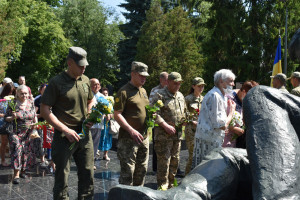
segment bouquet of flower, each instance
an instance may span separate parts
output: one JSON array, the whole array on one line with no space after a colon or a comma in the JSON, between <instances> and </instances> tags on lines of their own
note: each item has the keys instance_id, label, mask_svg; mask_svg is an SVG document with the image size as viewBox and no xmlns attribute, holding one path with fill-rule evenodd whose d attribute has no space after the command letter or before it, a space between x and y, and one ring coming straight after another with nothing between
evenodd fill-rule
<instances>
[{"instance_id":1,"label":"bouquet of flower","mask_svg":"<svg viewBox=\"0 0 300 200\"><path fill-rule=\"evenodd\" d=\"M243 128L244 122L243 124L242 116L239 112L235 111L234 112L231 122L230 121L229 126L235 127L236 126L241 127L239 128L245 129ZM231 140L233 141L234 140L238 138L239 137L238 135L234 133L234 134Z\"/></svg>"},{"instance_id":2,"label":"bouquet of flower","mask_svg":"<svg viewBox=\"0 0 300 200\"><path fill-rule=\"evenodd\" d=\"M107 96L105 97L113 107L114 104L114 97L112 96Z\"/></svg>"},{"instance_id":3,"label":"bouquet of flower","mask_svg":"<svg viewBox=\"0 0 300 200\"><path fill-rule=\"evenodd\" d=\"M157 115L153 115L159 110L160 110L160 108L164 106L163 102L160 100L158 100L153 106L149 105L147 105L145 106L147 113L146 126L147 124L147 132L152 130L153 127L158 126L155 122L156 116Z\"/></svg>"},{"instance_id":4,"label":"bouquet of flower","mask_svg":"<svg viewBox=\"0 0 300 200\"><path fill-rule=\"evenodd\" d=\"M7 95L9 96L5 96L4 99L7 100L8 105L12 110L12 112L16 112L16 104L17 106L15 99L14 101L15 97L12 95ZM16 130L17 128L17 119L15 118Z\"/></svg>"},{"instance_id":5,"label":"bouquet of flower","mask_svg":"<svg viewBox=\"0 0 300 200\"><path fill-rule=\"evenodd\" d=\"M197 120L197 119L199 115L199 109L198 108L194 109L190 112L185 113L187 114L186 117L187 115L185 122L189 123L193 121Z\"/></svg>"},{"instance_id":6,"label":"bouquet of flower","mask_svg":"<svg viewBox=\"0 0 300 200\"><path fill-rule=\"evenodd\" d=\"M86 126L86 124L90 122L93 123L101 123L102 121L102 116L106 114L110 114L113 113L113 106L106 98L101 96L97 98L97 104L92 107L91 112L87 118L88 119L85 119L82 125L82 132L78 134L80 137L80 139L86 138L85 137L88 130L88 129ZM75 142L70 145L69 149L72 150L76 142Z\"/></svg>"},{"instance_id":7,"label":"bouquet of flower","mask_svg":"<svg viewBox=\"0 0 300 200\"><path fill-rule=\"evenodd\" d=\"M32 124L30 124L29 127L30 129L30 126L35 126L29 136L29 138L33 139L37 138L41 138L40 137L37 130L43 130L45 125L46 127L51 128L53 127L46 121L41 121L43 122L39 122Z\"/></svg>"}]
</instances>

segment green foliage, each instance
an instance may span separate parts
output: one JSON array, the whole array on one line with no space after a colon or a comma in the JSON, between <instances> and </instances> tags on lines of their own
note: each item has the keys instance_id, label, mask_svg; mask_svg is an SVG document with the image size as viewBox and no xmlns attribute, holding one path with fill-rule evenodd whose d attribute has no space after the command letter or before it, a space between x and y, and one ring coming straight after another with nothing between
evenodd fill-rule
<instances>
[{"instance_id":1,"label":"green foliage","mask_svg":"<svg viewBox=\"0 0 300 200\"><path fill-rule=\"evenodd\" d=\"M19 59L21 51L22 45L24 42L23 38L28 32L28 28L24 19L24 14L28 14L28 10L26 6L20 7L18 1L13 1L1 0L0 3L0 61L0 81L5 77L5 71L9 62L13 59L15 60ZM27 4L24 2L25 5Z\"/></svg>"},{"instance_id":2,"label":"green foliage","mask_svg":"<svg viewBox=\"0 0 300 200\"><path fill-rule=\"evenodd\" d=\"M86 70L86 75L91 78L96 78L101 81L102 85L113 84L116 80L114 72L118 69L117 46L119 40L123 38L123 36L118 27L118 21L112 20L110 23L109 19L114 17L114 12L105 8L96 0L65 0L62 5L58 10L58 16L63 20L63 28L67 36L71 41L74 46L79 46L83 48L87 51L89 65Z\"/></svg>"},{"instance_id":3,"label":"green foliage","mask_svg":"<svg viewBox=\"0 0 300 200\"><path fill-rule=\"evenodd\" d=\"M60 6L63 0L36 0L38 1L45 2L49 5L55 7L56 7Z\"/></svg>"},{"instance_id":4,"label":"green foliage","mask_svg":"<svg viewBox=\"0 0 300 200\"><path fill-rule=\"evenodd\" d=\"M126 83L130 78L131 64L135 57L137 52L137 47L136 47L138 40L140 36L140 30L142 25L146 18L146 11L150 8L151 0L124 0L128 3L123 3L119 6L124 8L129 12L123 13L128 22L120 25L120 30L122 31L126 38L120 41L118 49L118 55L120 62L120 73L118 73L118 78L119 82L118 86L120 87Z\"/></svg>"},{"instance_id":5,"label":"green foliage","mask_svg":"<svg viewBox=\"0 0 300 200\"><path fill-rule=\"evenodd\" d=\"M158 126L158 124L155 124L156 115L154 115L156 112L160 110L160 108L164 106L161 100L157 101L154 105L147 105L145 106L147 113L147 121L146 119L147 128L153 128L154 126Z\"/></svg>"},{"instance_id":6,"label":"green foliage","mask_svg":"<svg viewBox=\"0 0 300 200\"><path fill-rule=\"evenodd\" d=\"M137 46L138 51L136 59L143 62L149 66L149 71L150 77L148 77L145 86L148 92L158 83L159 75L162 71L172 72L173 71L179 72L182 76L184 81L182 85L181 91L187 93L191 85L191 82L194 77L201 75L202 69L201 56L198 52L198 48L194 30L186 12L183 11L182 7L177 7L164 15L159 2L154 2L151 8L147 13L147 20L142 28L142 34Z\"/></svg>"},{"instance_id":7,"label":"green foliage","mask_svg":"<svg viewBox=\"0 0 300 200\"><path fill-rule=\"evenodd\" d=\"M214 1L210 9L210 18L203 26L209 30L210 38L203 42L202 50L206 59L204 78L210 89L213 85L213 74L218 70L224 68L232 69L237 76L237 81L254 80L269 86L270 80L268 72L272 70L275 57L276 49L279 33L284 37L285 14L285 4L279 1L274 0L266 1L260 1L248 0L244 1L238 0L225 0L223 1ZM299 26L299 1L287 1L289 13L289 26L288 37L288 41ZM288 72L294 70L293 63L289 61L288 68ZM282 64L284 58L282 52Z\"/></svg>"},{"instance_id":8,"label":"green foliage","mask_svg":"<svg viewBox=\"0 0 300 200\"><path fill-rule=\"evenodd\" d=\"M63 60L66 56L68 48L70 45L69 41L65 37L59 20L55 15L52 8L48 6L45 2L39 2L32 0L19 0L17 4L11 3L9 7L16 6L12 9L20 10L20 18L28 29L28 33L21 39L24 41L20 50L20 56L13 57L11 63L8 67L7 71L7 75L16 81L20 75L26 76L27 82L26 84L33 88L33 93L37 93L36 87L42 82L47 82L49 78L55 74L58 66L61 66Z\"/></svg>"}]
</instances>

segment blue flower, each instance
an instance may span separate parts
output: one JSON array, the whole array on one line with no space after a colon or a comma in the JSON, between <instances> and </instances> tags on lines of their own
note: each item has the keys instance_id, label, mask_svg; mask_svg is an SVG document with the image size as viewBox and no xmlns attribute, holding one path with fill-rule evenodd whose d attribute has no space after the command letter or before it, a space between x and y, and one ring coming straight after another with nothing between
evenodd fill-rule
<instances>
[{"instance_id":1,"label":"blue flower","mask_svg":"<svg viewBox=\"0 0 300 200\"><path fill-rule=\"evenodd\" d=\"M101 96L97 98L97 102L100 103L101 103L108 106L109 105L109 101L105 98Z\"/></svg>"}]
</instances>

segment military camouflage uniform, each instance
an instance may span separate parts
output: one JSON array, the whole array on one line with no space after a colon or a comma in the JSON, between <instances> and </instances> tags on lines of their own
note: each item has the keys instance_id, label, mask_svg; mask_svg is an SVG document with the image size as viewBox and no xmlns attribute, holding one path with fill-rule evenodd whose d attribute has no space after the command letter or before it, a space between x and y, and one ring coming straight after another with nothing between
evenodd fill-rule
<instances>
[{"instance_id":1,"label":"military camouflage uniform","mask_svg":"<svg viewBox=\"0 0 300 200\"><path fill-rule=\"evenodd\" d=\"M157 183L159 188L160 186L167 187L165 186L171 187L174 181L174 178L176 174L179 163L179 156L181 144L182 134L182 127L176 128L176 134L172 135L167 134L163 128L159 126L155 130L155 134L154 138L155 142L155 149L157 156ZM185 102L184 97L181 92L176 92L176 94L172 94L166 87L158 91L153 99L153 103L161 99L164 105L157 114L157 123L159 124L165 121L167 124L174 126L177 124L181 124L185 119L186 115L186 106Z\"/></svg>"},{"instance_id":2,"label":"military camouflage uniform","mask_svg":"<svg viewBox=\"0 0 300 200\"><path fill-rule=\"evenodd\" d=\"M134 86L129 82L120 89L116 95L114 109L117 111L121 111L122 115L130 126L137 130L140 134L144 135L144 140L142 144L138 144L131 138L130 134L121 127L119 132L118 145L118 149L117 154L120 161L121 170L120 174L119 183L126 185L143 186L145 177L147 171L149 154L149 141L146 129L146 123L145 125L146 115L146 111L145 106L149 104L148 97L145 88L138 88Z\"/></svg>"},{"instance_id":3,"label":"military camouflage uniform","mask_svg":"<svg viewBox=\"0 0 300 200\"><path fill-rule=\"evenodd\" d=\"M193 155L194 143L194 139L196 128L191 121L186 125L185 130L185 134L186 144L188 149L189 155L188 160L186 164L185 174L187 174L190 172L192 163ZM194 112L198 112L196 110L200 111L202 101L204 97L201 94L199 97L195 97L193 93L185 97L185 101L187 106L188 111L188 115L190 115L191 120L196 121L198 120L198 115Z\"/></svg>"},{"instance_id":4,"label":"military camouflage uniform","mask_svg":"<svg viewBox=\"0 0 300 200\"><path fill-rule=\"evenodd\" d=\"M285 86L282 86L279 88L278 89L283 92L289 93L287 89L286 90Z\"/></svg>"},{"instance_id":5,"label":"military camouflage uniform","mask_svg":"<svg viewBox=\"0 0 300 200\"><path fill-rule=\"evenodd\" d=\"M153 101L153 99L158 90L162 89L163 88L159 83L159 85L153 88L152 89L149 96L149 102L152 103Z\"/></svg>"},{"instance_id":6,"label":"military camouflage uniform","mask_svg":"<svg viewBox=\"0 0 300 200\"><path fill-rule=\"evenodd\" d=\"M300 97L300 86L296 87L291 91L291 94L293 94Z\"/></svg>"}]
</instances>

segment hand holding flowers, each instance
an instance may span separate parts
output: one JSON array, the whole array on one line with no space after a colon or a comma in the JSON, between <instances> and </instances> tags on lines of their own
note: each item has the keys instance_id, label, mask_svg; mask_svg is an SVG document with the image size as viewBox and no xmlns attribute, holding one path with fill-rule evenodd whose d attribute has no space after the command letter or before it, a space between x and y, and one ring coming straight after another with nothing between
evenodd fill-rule
<instances>
[{"instance_id":1,"label":"hand holding flowers","mask_svg":"<svg viewBox=\"0 0 300 200\"><path fill-rule=\"evenodd\" d=\"M232 119L230 123L229 122L229 127L238 127L242 129L242 131L244 130L244 126L243 126L244 124L242 119L242 115L239 112L235 111L234 111ZM234 133L233 132L233 137L232 135L231 141L236 140L239 136L238 134Z\"/></svg>"},{"instance_id":2,"label":"hand holding flowers","mask_svg":"<svg viewBox=\"0 0 300 200\"><path fill-rule=\"evenodd\" d=\"M82 126L82 132L77 134L80 138L81 139L85 138L86 134L88 130L92 125L93 124L102 122L102 116L105 115L113 113L113 105L111 100L107 100L107 99L101 96L96 99L97 101L97 103L92 107L91 112L83 123ZM70 145L69 149L72 150L75 144L75 142Z\"/></svg>"},{"instance_id":3,"label":"hand holding flowers","mask_svg":"<svg viewBox=\"0 0 300 200\"><path fill-rule=\"evenodd\" d=\"M12 110L12 118L13 118L15 122L16 128L17 130L17 119L16 112L16 108L17 102L16 104L15 97L12 95L7 95L9 96L5 96L4 99L7 101L8 105Z\"/></svg>"},{"instance_id":4,"label":"hand holding flowers","mask_svg":"<svg viewBox=\"0 0 300 200\"><path fill-rule=\"evenodd\" d=\"M149 105L144 106L146 107L147 115L146 122L147 128L147 132L152 130L153 127L158 126L155 122L156 116L156 112L160 110L160 108L164 106L163 102L160 100L158 100L153 106Z\"/></svg>"}]
</instances>

